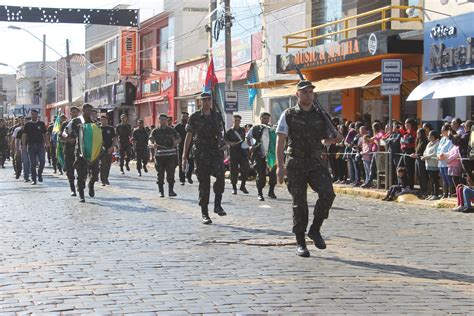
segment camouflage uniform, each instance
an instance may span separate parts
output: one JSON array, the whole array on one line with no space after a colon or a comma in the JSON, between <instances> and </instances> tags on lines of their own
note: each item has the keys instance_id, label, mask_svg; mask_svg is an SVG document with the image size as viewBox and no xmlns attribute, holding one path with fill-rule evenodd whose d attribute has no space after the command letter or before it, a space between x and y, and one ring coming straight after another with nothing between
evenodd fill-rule
<instances>
[{"instance_id":1,"label":"camouflage uniform","mask_svg":"<svg viewBox=\"0 0 474 316\"><path fill-rule=\"evenodd\" d=\"M238 178L239 168L240 166L241 179L241 186L244 187L246 182L249 170L248 150L242 148L240 143L232 146L229 151L230 153L230 172L231 182L234 188L236 186ZM245 132L244 128L240 127L236 130L231 127L226 133L224 137L226 141L234 143L239 142L245 142ZM240 134L240 140L237 136L236 133Z\"/></svg>"},{"instance_id":2,"label":"camouflage uniform","mask_svg":"<svg viewBox=\"0 0 474 316\"><path fill-rule=\"evenodd\" d=\"M190 116L188 123L185 131L193 133L193 154L196 167L196 173L199 183L199 205L202 207L207 207L209 203L210 189L210 176L214 176L216 180L213 187L216 201L219 205L224 191L225 177L225 169L223 159L223 153L219 148L222 137L221 133L222 129L217 112L211 111L211 115L204 115L203 110L198 110Z\"/></svg>"},{"instance_id":3,"label":"camouflage uniform","mask_svg":"<svg viewBox=\"0 0 474 316\"><path fill-rule=\"evenodd\" d=\"M335 198L331 177L327 168L320 157L323 150L322 140L328 137L326 126L322 116L317 110L313 108L308 112L304 111L298 105L285 111L281 119L286 119L286 123L288 127L288 133L287 137L288 147L285 165L287 170L287 181L288 189L293 199L293 232L296 234L305 232L308 224L307 186L309 185L312 189L318 193L319 197L314 208L314 219L313 224L309 231L318 230L324 220L328 218L329 211ZM277 132L279 133L283 131L282 126L279 124Z\"/></svg>"},{"instance_id":4,"label":"camouflage uniform","mask_svg":"<svg viewBox=\"0 0 474 316\"><path fill-rule=\"evenodd\" d=\"M67 138L68 142L64 142L63 148L64 156L64 162L65 166L63 168L65 169L67 177L69 182L71 193L74 196L76 193L76 189L74 181L75 181L75 171L74 167L75 153L75 139L74 135L69 135ZM63 123L61 127L61 135L68 125L72 121L70 120ZM74 140L74 143L69 141Z\"/></svg>"},{"instance_id":5,"label":"camouflage uniform","mask_svg":"<svg viewBox=\"0 0 474 316\"><path fill-rule=\"evenodd\" d=\"M160 193L162 193L163 189L165 173L166 171L166 178L171 190L175 181L175 170L178 162L177 155L177 150L174 146L174 140L179 139L179 135L172 127L165 127L163 128L157 128L152 131L150 138L157 146L155 154L155 168L157 172L157 183L159 187Z\"/></svg>"},{"instance_id":6,"label":"camouflage uniform","mask_svg":"<svg viewBox=\"0 0 474 316\"><path fill-rule=\"evenodd\" d=\"M252 147L252 160L254 161L256 173L257 173L256 180L256 184L259 195L263 195L262 194L263 189L266 185L267 170L269 169L267 165L266 157L262 154L261 141L264 129L270 127L262 124L253 126L249 133L255 141L255 143ZM274 192L274 188L277 182L276 171L276 165L268 172L269 178L269 196Z\"/></svg>"}]
</instances>

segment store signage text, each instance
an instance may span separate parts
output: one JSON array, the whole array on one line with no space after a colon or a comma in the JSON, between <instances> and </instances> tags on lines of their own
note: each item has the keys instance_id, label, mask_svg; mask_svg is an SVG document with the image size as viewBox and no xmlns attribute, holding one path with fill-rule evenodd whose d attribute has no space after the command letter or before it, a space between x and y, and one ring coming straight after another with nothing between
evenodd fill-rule
<instances>
[{"instance_id":1,"label":"store signage text","mask_svg":"<svg viewBox=\"0 0 474 316\"><path fill-rule=\"evenodd\" d=\"M357 37L327 44L319 45L295 52L277 56L277 72L281 73L301 68L305 68L336 63L361 58L387 53L387 34L382 31L364 35Z\"/></svg>"},{"instance_id":2,"label":"store signage text","mask_svg":"<svg viewBox=\"0 0 474 316\"><path fill-rule=\"evenodd\" d=\"M436 26L431 29L430 33L430 37L433 39L442 39L444 38L456 36L457 32L457 28L453 26L448 27L446 26L437 24Z\"/></svg>"},{"instance_id":3,"label":"store signage text","mask_svg":"<svg viewBox=\"0 0 474 316\"><path fill-rule=\"evenodd\" d=\"M474 51L473 44L473 38L467 36L467 41L466 45L460 45L456 47L448 47L443 43L437 44L433 44L430 49L429 53L430 63L430 70L439 70L448 69L454 67L460 67L466 65L470 65L473 61L473 55Z\"/></svg>"},{"instance_id":4,"label":"store signage text","mask_svg":"<svg viewBox=\"0 0 474 316\"><path fill-rule=\"evenodd\" d=\"M198 64L181 68L178 71L178 78L179 82L178 87L178 95L182 96L194 94L200 92L205 83L207 64L204 62Z\"/></svg>"}]
</instances>

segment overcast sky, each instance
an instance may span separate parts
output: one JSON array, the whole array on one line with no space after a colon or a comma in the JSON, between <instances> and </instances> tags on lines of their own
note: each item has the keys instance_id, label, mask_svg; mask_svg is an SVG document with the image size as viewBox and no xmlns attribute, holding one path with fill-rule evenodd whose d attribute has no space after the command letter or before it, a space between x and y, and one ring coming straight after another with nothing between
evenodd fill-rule
<instances>
[{"instance_id":1,"label":"overcast sky","mask_svg":"<svg viewBox=\"0 0 474 316\"><path fill-rule=\"evenodd\" d=\"M8 28L9 25L13 25L27 29L41 40L44 33L46 36L46 43L65 56L66 54L66 39L70 39L70 53L84 53L84 25L66 24L21 23L0 22L0 34L3 44L0 50L0 63L4 63L16 67L21 64L28 61L42 61L42 43L26 32L21 30L13 30ZM64 8L80 8L103 9L110 9L119 4L126 4L130 5L130 9L140 9L140 18L142 21L162 11L162 0L84 0L76 1L54 0L1 0L1 5ZM49 49L46 50L47 61L53 61L61 57ZM12 68L0 66L0 73L12 73L16 72Z\"/></svg>"}]
</instances>

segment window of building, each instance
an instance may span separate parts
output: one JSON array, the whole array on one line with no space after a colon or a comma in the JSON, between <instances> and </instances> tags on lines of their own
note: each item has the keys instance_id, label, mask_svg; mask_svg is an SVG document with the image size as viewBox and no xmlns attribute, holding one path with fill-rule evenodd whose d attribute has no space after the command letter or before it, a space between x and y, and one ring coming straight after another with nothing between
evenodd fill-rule
<instances>
[{"instance_id":1,"label":"window of building","mask_svg":"<svg viewBox=\"0 0 474 316\"><path fill-rule=\"evenodd\" d=\"M271 99L270 104L270 109L271 109L270 113L272 117L272 123L275 124L277 123L283 111L284 111L288 108L294 106L297 102L296 97L294 96L286 96L288 97L277 98Z\"/></svg>"},{"instance_id":2,"label":"window of building","mask_svg":"<svg viewBox=\"0 0 474 316\"><path fill-rule=\"evenodd\" d=\"M105 46L100 46L102 47L99 47L90 51L89 53L89 57L90 63L95 64L103 63L105 60Z\"/></svg>"},{"instance_id":3,"label":"window of building","mask_svg":"<svg viewBox=\"0 0 474 316\"><path fill-rule=\"evenodd\" d=\"M114 38L114 39L107 43L107 58L108 62L111 62L117 60L118 45L118 41L117 38Z\"/></svg>"},{"instance_id":4,"label":"window of building","mask_svg":"<svg viewBox=\"0 0 474 316\"><path fill-rule=\"evenodd\" d=\"M157 37L158 35L158 41L159 45L157 51L157 68L162 71L168 71L168 57L169 27L168 26L161 28L158 32Z\"/></svg>"},{"instance_id":5,"label":"window of building","mask_svg":"<svg viewBox=\"0 0 474 316\"><path fill-rule=\"evenodd\" d=\"M151 32L146 34L141 37L141 43L140 65L141 69L147 71L145 72L150 72L153 70L152 59L153 48L152 45L152 40L153 32Z\"/></svg>"},{"instance_id":6,"label":"window of building","mask_svg":"<svg viewBox=\"0 0 474 316\"><path fill-rule=\"evenodd\" d=\"M456 116L455 111L455 98L446 98L441 100L441 106L442 114L442 118L444 118L447 116L455 117Z\"/></svg>"}]
</instances>

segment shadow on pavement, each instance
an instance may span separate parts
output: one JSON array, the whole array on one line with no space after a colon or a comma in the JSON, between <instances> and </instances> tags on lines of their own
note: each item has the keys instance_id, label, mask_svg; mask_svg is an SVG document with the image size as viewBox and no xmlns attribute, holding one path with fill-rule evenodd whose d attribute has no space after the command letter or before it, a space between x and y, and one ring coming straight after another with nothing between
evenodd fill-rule
<instances>
[{"instance_id":1,"label":"shadow on pavement","mask_svg":"<svg viewBox=\"0 0 474 316\"><path fill-rule=\"evenodd\" d=\"M455 281L463 283L474 283L474 276L459 273L455 273L446 271L436 271L425 269L414 268L400 265L385 264L362 261L350 260L338 258L332 257L334 258L324 258L324 260L332 261L350 265L379 271L404 276L421 278L425 279L440 280L448 280ZM317 259L323 259L322 257Z\"/></svg>"},{"instance_id":2,"label":"shadow on pavement","mask_svg":"<svg viewBox=\"0 0 474 316\"><path fill-rule=\"evenodd\" d=\"M243 231L244 232L258 234L265 234L275 236L294 236L294 234L289 232L270 229L264 229L252 228L240 227L231 225L221 224L215 224L215 226L226 228L233 230Z\"/></svg>"}]
</instances>

